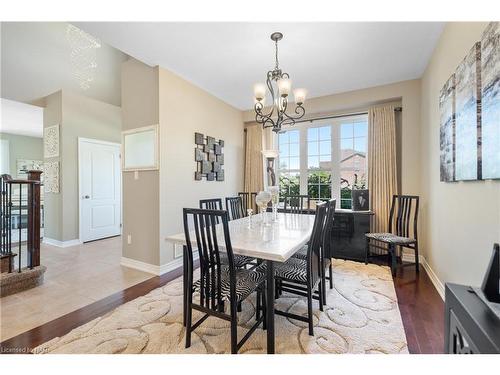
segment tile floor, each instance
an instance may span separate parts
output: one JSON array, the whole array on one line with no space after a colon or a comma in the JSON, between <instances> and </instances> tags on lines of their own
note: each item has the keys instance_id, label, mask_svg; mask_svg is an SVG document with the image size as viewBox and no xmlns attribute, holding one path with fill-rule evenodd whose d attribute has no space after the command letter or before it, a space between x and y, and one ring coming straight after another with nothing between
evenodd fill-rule
<instances>
[{"instance_id":1,"label":"tile floor","mask_svg":"<svg viewBox=\"0 0 500 375\"><path fill-rule=\"evenodd\" d=\"M44 284L38 287L9 296L0 298L0 319L1 325L0 342L106 297L150 278L155 275L133 269L120 266L121 250L121 237L116 237L67 248L60 248L44 244L41 247L41 263L47 267Z\"/></svg>"}]
</instances>

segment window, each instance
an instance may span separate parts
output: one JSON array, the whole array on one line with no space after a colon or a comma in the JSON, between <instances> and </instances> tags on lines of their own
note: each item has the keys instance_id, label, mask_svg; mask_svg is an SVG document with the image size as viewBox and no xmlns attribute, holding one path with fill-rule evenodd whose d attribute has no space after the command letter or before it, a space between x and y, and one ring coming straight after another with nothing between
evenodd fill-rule
<instances>
[{"instance_id":1,"label":"window","mask_svg":"<svg viewBox=\"0 0 500 375\"><path fill-rule=\"evenodd\" d=\"M300 172L300 146L299 139L300 141L299 130L291 130L280 134L279 135L279 165L278 169L280 189L280 196L293 195L300 195L300 180L299 176Z\"/></svg>"},{"instance_id":2,"label":"window","mask_svg":"<svg viewBox=\"0 0 500 375\"><path fill-rule=\"evenodd\" d=\"M307 129L307 156L308 154L307 167L308 171L307 178L307 189L309 197L316 200L323 200L331 198L331 190L332 186L331 182L332 174L331 151L332 151L331 130L331 126L324 126L322 127L311 127Z\"/></svg>"},{"instance_id":3,"label":"window","mask_svg":"<svg viewBox=\"0 0 500 375\"><path fill-rule=\"evenodd\" d=\"M340 185L341 193L340 208L351 209L352 188L361 189L366 188L367 168L366 158L367 150L367 137L368 127L366 121L341 123L340 128Z\"/></svg>"},{"instance_id":4,"label":"window","mask_svg":"<svg viewBox=\"0 0 500 375\"><path fill-rule=\"evenodd\" d=\"M289 195L308 194L310 198L317 201L336 198L338 207L351 209L352 188L363 189L367 187L367 144L368 132L367 115L326 120L319 120L295 125L288 130L278 134L279 156L278 172L281 196Z\"/></svg>"}]
</instances>

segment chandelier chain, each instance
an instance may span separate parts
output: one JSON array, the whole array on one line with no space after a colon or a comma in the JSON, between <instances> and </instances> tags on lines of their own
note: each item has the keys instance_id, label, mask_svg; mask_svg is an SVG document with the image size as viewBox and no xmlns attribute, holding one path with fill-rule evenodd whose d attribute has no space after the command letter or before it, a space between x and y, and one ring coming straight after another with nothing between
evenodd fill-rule
<instances>
[{"instance_id":1,"label":"chandelier chain","mask_svg":"<svg viewBox=\"0 0 500 375\"><path fill-rule=\"evenodd\" d=\"M276 40L275 43L275 56L276 64L275 69L277 70L279 69L278 52L278 40Z\"/></svg>"}]
</instances>

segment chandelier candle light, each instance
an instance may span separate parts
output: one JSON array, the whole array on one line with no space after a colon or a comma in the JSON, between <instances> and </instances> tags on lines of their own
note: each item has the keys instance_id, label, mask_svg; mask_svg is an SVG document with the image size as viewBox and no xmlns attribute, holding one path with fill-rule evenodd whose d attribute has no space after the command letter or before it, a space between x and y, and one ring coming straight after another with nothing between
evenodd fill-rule
<instances>
[{"instance_id":1,"label":"chandelier candle light","mask_svg":"<svg viewBox=\"0 0 500 375\"><path fill-rule=\"evenodd\" d=\"M275 43L275 68L267 73L267 84L258 83L254 85L255 110L256 114L255 118L257 123L262 124L264 128L272 127L272 130L277 133L281 131L283 126L294 125L296 120L301 119L305 114L305 110L303 106L308 90L300 88L293 90L296 106L293 114L287 113L289 95L292 90L292 83L288 73L284 72L279 68L278 53L278 41L283 38L283 34L279 32L275 32L271 34L271 38ZM267 114L263 112L265 103L266 93L266 84L272 98L272 103Z\"/></svg>"}]
</instances>

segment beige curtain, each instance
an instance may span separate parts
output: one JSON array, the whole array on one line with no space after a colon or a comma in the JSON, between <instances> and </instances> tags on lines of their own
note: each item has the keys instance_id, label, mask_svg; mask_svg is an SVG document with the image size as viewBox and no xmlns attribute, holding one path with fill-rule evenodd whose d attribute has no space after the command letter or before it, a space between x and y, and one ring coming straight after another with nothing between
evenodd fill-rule
<instances>
[{"instance_id":1,"label":"beige curtain","mask_svg":"<svg viewBox=\"0 0 500 375\"><path fill-rule=\"evenodd\" d=\"M244 185L244 192L258 192L263 190L263 173L262 144L262 127L256 124L247 127L245 131L245 162Z\"/></svg>"},{"instance_id":2,"label":"beige curtain","mask_svg":"<svg viewBox=\"0 0 500 375\"><path fill-rule=\"evenodd\" d=\"M390 105L388 106L370 108L368 113L369 117L368 138L368 185L370 197L370 205L375 214L372 218L371 227L371 232L386 232L388 229L388 221L392 199L392 195L397 194L397 171L396 148L396 130L395 107Z\"/></svg>"}]
</instances>

